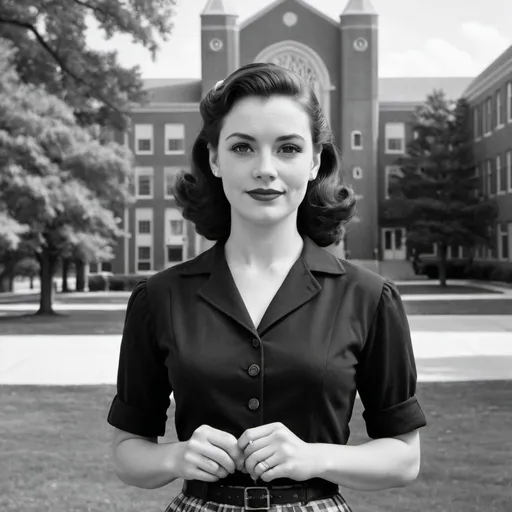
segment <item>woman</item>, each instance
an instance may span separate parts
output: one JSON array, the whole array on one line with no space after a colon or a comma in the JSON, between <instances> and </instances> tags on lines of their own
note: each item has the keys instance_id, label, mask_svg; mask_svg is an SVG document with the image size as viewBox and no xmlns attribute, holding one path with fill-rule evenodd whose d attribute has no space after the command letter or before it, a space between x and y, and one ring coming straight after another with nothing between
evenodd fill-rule
<instances>
[{"instance_id":1,"label":"woman","mask_svg":"<svg viewBox=\"0 0 512 512\"><path fill-rule=\"evenodd\" d=\"M192 150L193 171L180 177L174 191L185 218L194 222L198 233L217 243L198 257L139 282L129 301L121 348L117 391L107 421L116 428L113 449L117 475L127 484L145 488L161 487L181 477L185 487L167 508L172 511L193 510L241 512L242 508L280 510L298 506L307 512L319 509L350 511L337 486L369 491L404 486L417 478L420 462L419 428L427 423L415 395L416 371L406 314L394 284L367 270L341 260L321 248L340 241L345 223L355 214L354 192L341 182L338 153L314 92L295 74L272 64L253 64L240 68L209 92L200 104L204 124ZM348 425L357 390L365 409L363 415L370 441L359 446L346 446L349 435ZM171 391L176 401L175 421L179 442L158 444L157 437L164 434Z\"/></svg>"}]
</instances>

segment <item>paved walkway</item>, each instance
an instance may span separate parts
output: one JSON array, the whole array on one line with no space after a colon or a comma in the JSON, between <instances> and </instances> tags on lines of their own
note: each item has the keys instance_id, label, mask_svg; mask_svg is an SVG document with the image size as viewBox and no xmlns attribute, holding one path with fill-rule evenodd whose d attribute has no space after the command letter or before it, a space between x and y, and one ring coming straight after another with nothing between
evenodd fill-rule
<instances>
[{"instance_id":1,"label":"paved walkway","mask_svg":"<svg viewBox=\"0 0 512 512\"><path fill-rule=\"evenodd\" d=\"M76 335L46 336L35 335L31 336L0 336L0 384L66 385L115 384L120 342L120 335ZM418 371L418 381L449 381L474 380L512 379L512 318L494 325L494 331L478 331L477 319L472 317L473 327L467 325L465 330L411 330ZM428 318L410 318L412 326L418 321L423 324ZM450 325L455 329L457 321Z\"/></svg>"},{"instance_id":2,"label":"paved walkway","mask_svg":"<svg viewBox=\"0 0 512 512\"><path fill-rule=\"evenodd\" d=\"M507 316L499 315L451 316L447 315L409 316L419 381L450 381L512 379L512 290L487 284L467 283L475 286L503 292L503 294L490 293L451 295L402 295L403 300L486 300L509 299L511 304L511 314ZM0 335L0 384L64 385L115 384L121 335L71 335L49 336L36 335L26 336ZM83 310L124 311L127 303L123 300L118 303L102 303L102 295L99 291L96 304L74 302L71 297L67 303L56 301L54 308L58 311L74 311ZM34 303L0 304L0 315L15 312L30 312L38 309L38 304ZM106 292L105 297L129 298L128 292ZM80 296L73 294L76 301ZM417 284L426 284L423 280ZM428 282L434 286L436 282Z\"/></svg>"}]
</instances>

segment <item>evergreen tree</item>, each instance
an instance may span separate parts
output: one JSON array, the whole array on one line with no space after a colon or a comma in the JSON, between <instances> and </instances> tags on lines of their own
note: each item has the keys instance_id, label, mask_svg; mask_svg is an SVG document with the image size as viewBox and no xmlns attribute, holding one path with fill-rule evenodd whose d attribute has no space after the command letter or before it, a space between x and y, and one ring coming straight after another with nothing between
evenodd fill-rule
<instances>
[{"instance_id":1,"label":"evergreen tree","mask_svg":"<svg viewBox=\"0 0 512 512\"><path fill-rule=\"evenodd\" d=\"M446 287L447 250L449 246L461 246L471 249L477 246L491 244L493 231L498 213L498 208L495 201L483 196L476 170L472 148L472 137L469 105L465 99L449 102L442 91L434 91L415 112L412 127L415 136L408 145L405 157L397 159L402 172L393 178L390 187L390 199L385 203L384 214L387 221L398 222L406 226L408 246L415 248L433 244L437 244L440 285Z\"/></svg>"}]
</instances>

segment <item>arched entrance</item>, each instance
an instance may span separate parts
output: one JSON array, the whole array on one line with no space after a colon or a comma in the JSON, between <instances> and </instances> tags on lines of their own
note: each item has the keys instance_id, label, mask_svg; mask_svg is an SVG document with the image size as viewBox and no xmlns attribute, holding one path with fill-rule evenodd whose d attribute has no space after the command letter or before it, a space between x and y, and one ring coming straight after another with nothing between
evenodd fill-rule
<instances>
[{"instance_id":1,"label":"arched entrance","mask_svg":"<svg viewBox=\"0 0 512 512\"><path fill-rule=\"evenodd\" d=\"M314 50L300 42L292 40L286 40L269 46L260 52L255 58L255 62L271 62L296 72L310 83L313 88L328 121L330 122L331 92L334 88L331 82L329 72L323 60Z\"/></svg>"}]
</instances>

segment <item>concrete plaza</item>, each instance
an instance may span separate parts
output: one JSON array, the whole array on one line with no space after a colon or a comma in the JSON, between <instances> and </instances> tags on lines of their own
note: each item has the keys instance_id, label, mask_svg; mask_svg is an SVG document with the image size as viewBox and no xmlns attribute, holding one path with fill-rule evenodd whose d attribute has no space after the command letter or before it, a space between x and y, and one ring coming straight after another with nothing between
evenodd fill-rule
<instances>
[{"instance_id":1,"label":"concrete plaza","mask_svg":"<svg viewBox=\"0 0 512 512\"><path fill-rule=\"evenodd\" d=\"M419 381L448 381L512 379L512 316L444 316L409 316ZM0 384L33 385L74 385L115 384L121 335L60 335L44 336L35 334L30 336L0 335ZM95 309L104 309L102 305L94 305Z\"/></svg>"},{"instance_id":2,"label":"concrete plaza","mask_svg":"<svg viewBox=\"0 0 512 512\"><path fill-rule=\"evenodd\" d=\"M452 295L431 293L427 294L401 295L404 301L496 300L503 299L510 301L510 315L408 315L411 330L419 382L512 379L512 288L493 284L461 281L447 283L481 288L481 293ZM121 335L24 335L3 335L0 331L0 384L27 385L78 385L115 384ZM75 294L63 295L54 302L55 311L84 311L89 310L118 311L125 310L129 292L94 292L94 303L80 302L80 296ZM0 316L36 311L39 305L35 302L17 302L15 293L0 305ZM436 281L419 281L402 284L437 285Z\"/></svg>"}]
</instances>

